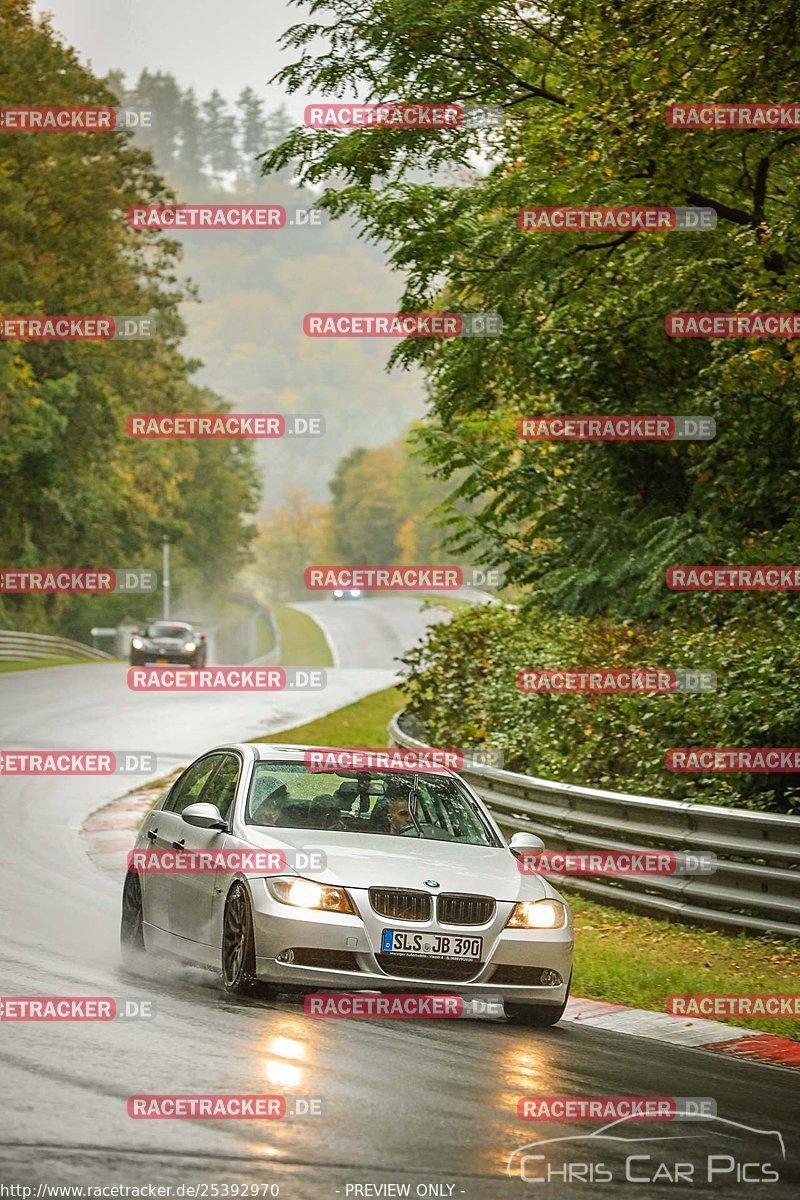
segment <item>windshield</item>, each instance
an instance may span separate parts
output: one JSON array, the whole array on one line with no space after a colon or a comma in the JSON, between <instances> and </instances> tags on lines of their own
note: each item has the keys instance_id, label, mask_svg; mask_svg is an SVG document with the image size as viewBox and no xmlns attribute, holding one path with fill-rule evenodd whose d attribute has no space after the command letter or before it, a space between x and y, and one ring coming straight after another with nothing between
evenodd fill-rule
<instances>
[{"instance_id":1,"label":"windshield","mask_svg":"<svg viewBox=\"0 0 800 1200\"><path fill-rule=\"evenodd\" d=\"M364 772L348 774L337 772L311 771L301 763L261 762L255 766L248 794L245 817L247 823L265 827L341 831L454 842L477 845L500 845L479 807L457 779L430 773Z\"/></svg>"},{"instance_id":2,"label":"windshield","mask_svg":"<svg viewBox=\"0 0 800 1200\"><path fill-rule=\"evenodd\" d=\"M153 622L145 629L145 636L152 638L171 638L184 640L189 638L191 634L190 628L184 625L178 625L161 622Z\"/></svg>"}]
</instances>

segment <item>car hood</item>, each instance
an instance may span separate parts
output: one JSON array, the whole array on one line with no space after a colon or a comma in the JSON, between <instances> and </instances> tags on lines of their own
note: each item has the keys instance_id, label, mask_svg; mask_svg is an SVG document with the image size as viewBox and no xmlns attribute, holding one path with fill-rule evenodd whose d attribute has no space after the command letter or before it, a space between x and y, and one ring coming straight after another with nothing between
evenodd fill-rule
<instances>
[{"instance_id":1,"label":"car hood","mask_svg":"<svg viewBox=\"0 0 800 1200\"><path fill-rule=\"evenodd\" d=\"M438 883L437 892L457 892L492 896L498 900L538 899L548 893L542 878L519 873L517 861L508 849L422 839L342 832L304 830L268 829L250 826L247 832L248 841L257 847L323 851L327 865L325 870L299 870L299 874L321 883L364 889L374 886L430 891L426 879Z\"/></svg>"}]
</instances>

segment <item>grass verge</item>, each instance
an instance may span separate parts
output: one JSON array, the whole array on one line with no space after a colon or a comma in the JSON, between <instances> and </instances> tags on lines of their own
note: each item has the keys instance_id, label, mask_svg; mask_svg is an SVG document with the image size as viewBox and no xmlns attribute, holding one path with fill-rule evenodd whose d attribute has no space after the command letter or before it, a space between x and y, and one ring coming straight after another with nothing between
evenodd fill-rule
<instances>
[{"instance_id":1,"label":"grass verge","mask_svg":"<svg viewBox=\"0 0 800 1200\"><path fill-rule=\"evenodd\" d=\"M568 896L575 920L576 946L573 985L574 994L665 1012L667 996L691 993L786 993L790 982L800 972L800 944L710 930L628 913L575 895ZM790 1018L734 1019L725 1022L788 1037L800 1037L800 1019Z\"/></svg>"},{"instance_id":2,"label":"grass verge","mask_svg":"<svg viewBox=\"0 0 800 1200\"><path fill-rule=\"evenodd\" d=\"M53 657L30 660L22 660L0 661L0 673L4 673L38 669L67 665L80 665L94 660Z\"/></svg>"},{"instance_id":3,"label":"grass verge","mask_svg":"<svg viewBox=\"0 0 800 1200\"><path fill-rule=\"evenodd\" d=\"M266 655L274 649L275 642L272 623L263 615L258 615L256 622L256 657L262 657Z\"/></svg>"},{"instance_id":4,"label":"grass verge","mask_svg":"<svg viewBox=\"0 0 800 1200\"><path fill-rule=\"evenodd\" d=\"M744 935L735 935L629 913L573 895L568 897L575 916L576 942L573 994L664 1012L669 995L696 993L779 993L787 991L787 982L800 971L800 944ZM365 698L310 723L254 740L318 745L379 747L387 744L386 729L389 719L404 703L398 688L391 688ZM736 1018L727 1023L790 1037L800 1037L800 1021L788 1017L762 1020Z\"/></svg>"},{"instance_id":5,"label":"grass verge","mask_svg":"<svg viewBox=\"0 0 800 1200\"><path fill-rule=\"evenodd\" d=\"M272 611L278 627L280 640L280 666L304 666L333 667L333 661L329 645L319 625L310 617L304 613L284 605L276 605Z\"/></svg>"},{"instance_id":6,"label":"grass verge","mask_svg":"<svg viewBox=\"0 0 800 1200\"><path fill-rule=\"evenodd\" d=\"M402 706L403 698L398 688L390 688L364 698L311 722L251 740L258 742L273 743L289 743L344 747L381 747L387 744L387 727L390 717Z\"/></svg>"}]
</instances>

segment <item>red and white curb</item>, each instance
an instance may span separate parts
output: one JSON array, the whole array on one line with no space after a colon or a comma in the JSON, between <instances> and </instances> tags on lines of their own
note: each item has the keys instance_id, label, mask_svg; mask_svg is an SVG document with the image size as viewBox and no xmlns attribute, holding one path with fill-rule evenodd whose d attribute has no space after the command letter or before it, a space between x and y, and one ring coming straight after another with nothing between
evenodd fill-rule
<instances>
[{"instance_id":1,"label":"red and white curb","mask_svg":"<svg viewBox=\"0 0 800 1200\"><path fill-rule=\"evenodd\" d=\"M685 1047L717 1052L764 1063L800 1068L800 1042L766 1033L737 1027L706 1019L676 1016L593 999L572 997L562 1020ZM127 856L135 841L135 835L145 816L172 781L171 777L156 787L129 793L109 803L89 816L83 824L81 832L87 853L99 870L122 882L127 866Z\"/></svg>"},{"instance_id":2,"label":"red and white curb","mask_svg":"<svg viewBox=\"0 0 800 1200\"><path fill-rule=\"evenodd\" d=\"M81 828L81 836L87 853L98 870L122 882L127 868L127 856L134 846L136 834L145 816L164 793L172 779L157 786L131 792L110 802L87 817Z\"/></svg>"},{"instance_id":3,"label":"red and white curb","mask_svg":"<svg viewBox=\"0 0 800 1200\"><path fill-rule=\"evenodd\" d=\"M717 1052L764 1063L800 1068L800 1042L764 1032L742 1028L707 1019L677 1016L629 1007L621 1004L576 997L569 1001L563 1020L684 1047Z\"/></svg>"}]
</instances>

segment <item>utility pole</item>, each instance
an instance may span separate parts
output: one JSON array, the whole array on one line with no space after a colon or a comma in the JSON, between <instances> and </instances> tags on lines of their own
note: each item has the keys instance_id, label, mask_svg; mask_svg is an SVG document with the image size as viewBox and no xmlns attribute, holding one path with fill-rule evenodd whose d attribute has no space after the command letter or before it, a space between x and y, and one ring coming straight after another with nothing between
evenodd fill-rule
<instances>
[{"instance_id":1,"label":"utility pole","mask_svg":"<svg viewBox=\"0 0 800 1200\"><path fill-rule=\"evenodd\" d=\"M162 611L163 620L168 620L170 616L170 545L168 536L164 535L162 549L162 592L163 596Z\"/></svg>"}]
</instances>

